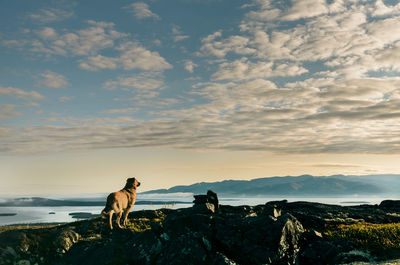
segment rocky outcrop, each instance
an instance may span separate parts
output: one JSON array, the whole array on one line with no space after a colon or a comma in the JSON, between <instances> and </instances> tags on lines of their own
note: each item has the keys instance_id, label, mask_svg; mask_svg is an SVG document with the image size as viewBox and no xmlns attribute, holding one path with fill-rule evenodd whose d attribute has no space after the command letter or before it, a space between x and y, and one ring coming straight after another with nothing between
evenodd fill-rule
<instances>
[{"instance_id":1,"label":"rocky outcrop","mask_svg":"<svg viewBox=\"0 0 400 265\"><path fill-rule=\"evenodd\" d=\"M208 190L206 195L194 195L194 199L193 204L194 202L194 207L198 207L199 206L201 207L205 205L207 208L211 209L213 208L214 210L212 211L218 210L219 206L219 202L218 197L216 193L210 190Z\"/></svg>"},{"instance_id":2,"label":"rocky outcrop","mask_svg":"<svg viewBox=\"0 0 400 265\"><path fill-rule=\"evenodd\" d=\"M96 265L117 264L222 264L337 264L372 260L369 254L359 250L351 242L344 240L333 240L326 237L322 231L327 227L338 224L347 224L369 220L378 223L400 222L400 209L392 205L389 211L386 203L380 206L369 206L345 207L303 202L276 201L256 206L235 206L219 205L217 196L211 193L196 198L194 207L174 210L166 209L130 212L129 218L130 224L126 229L110 231L103 219L98 217L50 228L10 230L0 233L0 264L50 264L55 265L78 264Z\"/></svg>"}]
</instances>

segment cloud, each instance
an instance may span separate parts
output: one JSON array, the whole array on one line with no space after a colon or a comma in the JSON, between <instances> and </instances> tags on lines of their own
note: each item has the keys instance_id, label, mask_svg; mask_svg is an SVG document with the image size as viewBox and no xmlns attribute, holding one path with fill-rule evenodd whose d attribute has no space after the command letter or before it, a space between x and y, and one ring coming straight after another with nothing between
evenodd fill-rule
<instances>
[{"instance_id":1,"label":"cloud","mask_svg":"<svg viewBox=\"0 0 400 265\"><path fill-rule=\"evenodd\" d=\"M298 19L314 17L319 15L328 13L329 11L328 7L325 0L292 0L292 5L284 14L282 18L282 20L298 20Z\"/></svg>"},{"instance_id":2,"label":"cloud","mask_svg":"<svg viewBox=\"0 0 400 265\"><path fill-rule=\"evenodd\" d=\"M391 54L395 55L397 45L400 41L400 25L397 17L400 9L400 4L387 6L382 2L355 1L347 2L336 0L329 3L319 0L295 0L289 6L281 1L262 1L254 0L252 5L247 5L246 8L255 9L248 12L239 26L241 33L237 35L222 37L222 32L218 31L203 39L201 50L203 55L214 56L218 58L225 58L228 53L238 56L245 55L249 58L256 58L267 62L276 61L297 65L303 62L310 62L321 63L328 67L327 71L320 71L331 76L346 76L350 78L368 77L371 72L386 72L399 71L398 61L390 58ZM377 12L376 5L381 9L379 17L373 12ZM290 26L286 20L291 20Z\"/></svg>"},{"instance_id":3,"label":"cloud","mask_svg":"<svg viewBox=\"0 0 400 265\"><path fill-rule=\"evenodd\" d=\"M313 167L330 168L339 168L337 169L346 168L357 168L364 167L363 165L351 164L337 164L326 163L322 164L318 164L306 165L309 166Z\"/></svg>"},{"instance_id":4,"label":"cloud","mask_svg":"<svg viewBox=\"0 0 400 265\"><path fill-rule=\"evenodd\" d=\"M30 46L30 51L48 56L57 55L69 57L78 57L79 67L86 70L95 71L105 69L120 69L129 70L138 69L148 71L159 71L173 68L157 51L151 51L144 47L136 41L121 40L129 35L119 32L114 29L115 24L110 22L87 20L89 27L70 32L64 31L61 33L55 29L50 27L44 27L33 32L35 38L29 41L25 41L24 44L28 43ZM108 56L101 54L104 50L119 54L115 57Z\"/></svg>"},{"instance_id":5,"label":"cloud","mask_svg":"<svg viewBox=\"0 0 400 265\"><path fill-rule=\"evenodd\" d=\"M219 40L222 35L222 31L218 31L202 39L202 43L201 52L205 55L210 55L222 58L226 56L228 52L232 52L243 55L247 54L251 54L256 51L248 46L250 39L246 37L235 35L236 36L231 36L225 39Z\"/></svg>"},{"instance_id":6,"label":"cloud","mask_svg":"<svg viewBox=\"0 0 400 265\"><path fill-rule=\"evenodd\" d=\"M70 84L66 81L66 78L62 75L48 70L43 73L39 74L37 85L42 86L43 86L50 88L60 88L65 87Z\"/></svg>"},{"instance_id":7,"label":"cloud","mask_svg":"<svg viewBox=\"0 0 400 265\"><path fill-rule=\"evenodd\" d=\"M32 91L28 92L18 88L10 87L4 87L0 86L0 94L3 95L7 95L14 96L18 98L20 98L32 100L39 100L44 98L44 96L39 93L35 91Z\"/></svg>"},{"instance_id":8,"label":"cloud","mask_svg":"<svg viewBox=\"0 0 400 265\"><path fill-rule=\"evenodd\" d=\"M280 153L300 153L304 154L321 153L394 153L400 144L397 124L400 119L400 98L391 96L399 91L400 79L395 78L385 79L379 78L364 80L339 80L322 78L320 79L309 79L302 82L290 83L284 87L279 87L270 81L260 79L237 82L232 81L223 83L216 82L199 84L193 93L204 98L208 102L183 109L166 110L157 112L158 116L165 114L168 118L142 121L122 118L114 120L109 118L99 119L95 122L90 119L69 119L70 126L50 126L28 127L12 132L12 143L7 144L8 152L40 152L110 148L149 147L164 147L189 149L256 150ZM107 114L131 112L133 108L106 110ZM115 85L121 84L132 80L120 78Z\"/></svg>"},{"instance_id":9,"label":"cloud","mask_svg":"<svg viewBox=\"0 0 400 265\"><path fill-rule=\"evenodd\" d=\"M192 61L190 60L188 60L184 62L184 69L189 72L192 73L194 72L194 68L199 66Z\"/></svg>"},{"instance_id":10,"label":"cloud","mask_svg":"<svg viewBox=\"0 0 400 265\"><path fill-rule=\"evenodd\" d=\"M400 12L400 3L390 6L385 5L384 1L380 0L377 0L374 7L370 7L370 10L369 10L372 14L372 16L376 17L390 15L395 14L399 14Z\"/></svg>"},{"instance_id":11,"label":"cloud","mask_svg":"<svg viewBox=\"0 0 400 265\"><path fill-rule=\"evenodd\" d=\"M159 95L158 91L163 88L164 84L163 76L159 73L155 72L147 72L139 74L135 75L132 75L128 77L120 77L115 80L109 80L104 83L103 87L109 90L121 89L123 90L130 91L135 94L135 97L140 98L153 98Z\"/></svg>"},{"instance_id":12,"label":"cloud","mask_svg":"<svg viewBox=\"0 0 400 265\"><path fill-rule=\"evenodd\" d=\"M149 9L149 5L143 2L136 2L124 8L129 10L136 18L140 20L145 19L152 18L158 20L160 19L160 17Z\"/></svg>"},{"instance_id":13,"label":"cloud","mask_svg":"<svg viewBox=\"0 0 400 265\"><path fill-rule=\"evenodd\" d=\"M308 72L308 70L298 65L294 64L276 63L265 61L261 61L254 63L243 57L242 59L231 62L227 62L219 64L219 70L212 75L213 78L217 80L241 80L263 78L271 77L276 76L295 76L303 74Z\"/></svg>"},{"instance_id":14,"label":"cloud","mask_svg":"<svg viewBox=\"0 0 400 265\"><path fill-rule=\"evenodd\" d=\"M123 113L124 114L129 113L133 113L138 111L138 109L136 108L120 108L118 109L109 109L102 112L102 113L107 114L119 114Z\"/></svg>"},{"instance_id":15,"label":"cloud","mask_svg":"<svg viewBox=\"0 0 400 265\"><path fill-rule=\"evenodd\" d=\"M173 25L172 29L172 33L174 41L177 42L181 41L188 38L190 37L188 35L184 35L181 31L179 27L175 25Z\"/></svg>"},{"instance_id":16,"label":"cloud","mask_svg":"<svg viewBox=\"0 0 400 265\"><path fill-rule=\"evenodd\" d=\"M29 18L35 21L42 23L47 23L61 21L69 18L73 16L74 12L69 10L65 10L65 8L61 9L62 8L44 8L37 11L39 12L29 14Z\"/></svg>"},{"instance_id":17,"label":"cloud","mask_svg":"<svg viewBox=\"0 0 400 265\"><path fill-rule=\"evenodd\" d=\"M95 54L99 51L104 49L114 47L114 41L127 36L127 34L116 31L113 23L89 20L86 23L90 26L89 27L72 32L68 32L58 33L54 28L48 27L43 28L34 32L38 38L31 40L31 51L45 54L46 55L58 55L65 56L69 55L76 56L82 56Z\"/></svg>"},{"instance_id":18,"label":"cloud","mask_svg":"<svg viewBox=\"0 0 400 265\"><path fill-rule=\"evenodd\" d=\"M128 35L115 31L113 23L91 21L83 31L61 31L46 26L35 32L34 48L48 54L70 55L79 57L80 67L92 71L106 69L140 70L111 78L103 83L104 88L117 91L123 95L113 99L121 103L121 108L105 109L102 113L105 117L82 118L64 118L65 126L25 126L4 132L11 141L0 145L0 149L13 153L96 149L103 148L160 147L188 149L227 150L258 150L284 154L345 153L398 153L400 145L400 91L399 66L400 28L397 6L381 1L308 0L284 1L254 0L243 6L246 13L237 29L211 32L201 40L201 47L196 54L205 57L206 65L191 61L180 61L187 72L193 72L197 66L205 69L201 79L192 79L193 86L180 90L167 98L170 76L164 77L164 71L173 67L158 52L152 51L138 42L126 41ZM107 117L111 115L132 113L143 106L147 116L142 120L135 120L130 117ZM172 37L187 36L177 27L172 29ZM8 106L9 116L16 115L14 106Z\"/></svg>"},{"instance_id":19,"label":"cloud","mask_svg":"<svg viewBox=\"0 0 400 265\"><path fill-rule=\"evenodd\" d=\"M14 110L17 108L17 105L13 104L0 104L0 119L8 119L23 115L21 113Z\"/></svg>"},{"instance_id":20,"label":"cloud","mask_svg":"<svg viewBox=\"0 0 400 265\"><path fill-rule=\"evenodd\" d=\"M39 37L45 40L53 40L58 38L59 36L55 29L54 29L50 27L45 27L38 31L37 30L37 35L39 35Z\"/></svg>"},{"instance_id":21,"label":"cloud","mask_svg":"<svg viewBox=\"0 0 400 265\"><path fill-rule=\"evenodd\" d=\"M87 70L94 71L102 69L112 69L121 68L125 70L139 69L149 71L160 71L172 68L172 65L167 62L158 52L150 51L145 48L136 42L125 42L115 49L120 52L120 57L108 57L99 55L88 57L86 61L82 60L79 66L83 69Z\"/></svg>"},{"instance_id":22,"label":"cloud","mask_svg":"<svg viewBox=\"0 0 400 265\"><path fill-rule=\"evenodd\" d=\"M72 100L76 97L72 96L62 96L57 99L61 102L67 102Z\"/></svg>"},{"instance_id":23,"label":"cloud","mask_svg":"<svg viewBox=\"0 0 400 265\"><path fill-rule=\"evenodd\" d=\"M0 104L0 119L8 119L17 117L23 115L23 113L16 111L16 109L21 108L37 107L40 105L36 103L27 103L25 104ZM10 129L6 131L10 133L9 135L5 134L4 136L13 139L12 133L12 129Z\"/></svg>"}]
</instances>

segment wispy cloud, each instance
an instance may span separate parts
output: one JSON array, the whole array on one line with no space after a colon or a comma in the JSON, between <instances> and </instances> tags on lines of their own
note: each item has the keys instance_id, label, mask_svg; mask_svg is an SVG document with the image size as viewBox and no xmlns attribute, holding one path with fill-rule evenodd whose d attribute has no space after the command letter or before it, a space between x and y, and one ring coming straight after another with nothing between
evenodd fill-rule
<instances>
[{"instance_id":1,"label":"wispy cloud","mask_svg":"<svg viewBox=\"0 0 400 265\"><path fill-rule=\"evenodd\" d=\"M19 88L9 87L4 87L0 86L0 94L5 95L14 96L18 98L28 99L35 100L39 100L44 98L44 96L39 93L35 91L30 91L28 92L23 90Z\"/></svg>"},{"instance_id":2,"label":"wispy cloud","mask_svg":"<svg viewBox=\"0 0 400 265\"><path fill-rule=\"evenodd\" d=\"M66 10L61 8L52 8L48 7L50 8L43 8L37 11L38 12L31 13L29 14L29 18L35 21L42 23L47 23L65 20L73 16L74 12L70 10Z\"/></svg>"},{"instance_id":3,"label":"wispy cloud","mask_svg":"<svg viewBox=\"0 0 400 265\"><path fill-rule=\"evenodd\" d=\"M119 108L117 109L109 109L102 112L102 113L107 114L122 114L133 113L138 111L138 108Z\"/></svg>"},{"instance_id":4,"label":"wispy cloud","mask_svg":"<svg viewBox=\"0 0 400 265\"><path fill-rule=\"evenodd\" d=\"M148 50L138 43L136 42L125 42L115 49L120 52L120 57L110 57L99 55L91 56L84 60L81 60L80 67L85 70L94 71L102 69L114 69L121 68L127 70L138 69L145 70L158 71L162 70L171 69L172 65L167 62L158 52Z\"/></svg>"},{"instance_id":5,"label":"wispy cloud","mask_svg":"<svg viewBox=\"0 0 400 265\"><path fill-rule=\"evenodd\" d=\"M217 80L242 80L260 78L265 78L277 76L295 76L303 74L308 72L308 70L301 66L295 63L288 64L284 63L274 63L270 61L251 62L247 58L243 58L232 62L227 62L219 64L219 70L213 74L213 78Z\"/></svg>"},{"instance_id":6,"label":"wispy cloud","mask_svg":"<svg viewBox=\"0 0 400 265\"><path fill-rule=\"evenodd\" d=\"M95 54L99 51L114 46L114 41L127 35L114 30L114 25L113 23L89 20L87 23L89 27L72 32L65 32L59 33L56 29L49 27L45 27L35 32L38 38L31 40L31 51L48 55L60 55L65 56L69 55L76 56L82 56Z\"/></svg>"},{"instance_id":7,"label":"wispy cloud","mask_svg":"<svg viewBox=\"0 0 400 265\"><path fill-rule=\"evenodd\" d=\"M175 25L173 25L172 29L172 33L174 41L177 42L181 41L188 38L190 37L188 35L184 35L179 27Z\"/></svg>"},{"instance_id":8,"label":"wispy cloud","mask_svg":"<svg viewBox=\"0 0 400 265\"><path fill-rule=\"evenodd\" d=\"M64 76L62 75L48 70L43 73L39 74L38 78L37 85L42 86L48 87L49 88L61 88L66 86L69 85L69 84Z\"/></svg>"},{"instance_id":9,"label":"wispy cloud","mask_svg":"<svg viewBox=\"0 0 400 265\"><path fill-rule=\"evenodd\" d=\"M76 97L72 96L62 96L57 99L61 102L67 102L72 100Z\"/></svg>"},{"instance_id":10,"label":"wispy cloud","mask_svg":"<svg viewBox=\"0 0 400 265\"><path fill-rule=\"evenodd\" d=\"M152 18L158 20L161 18L156 14L151 11L148 4L147 4L143 2L136 2L124 8L129 10L136 18L140 20L145 19Z\"/></svg>"},{"instance_id":11,"label":"wispy cloud","mask_svg":"<svg viewBox=\"0 0 400 265\"><path fill-rule=\"evenodd\" d=\"M159 72L146 72L141 74L124 77L120 77L115 80L110 80L106 81L103 85L106 89L111 90L119 89L131 91L137 98L153 98L157 96L159 92L158 92L164 85L163 75Z\"/></svg>"},{"instance_id":12,"label":"wispy cloud","mask_svg":"<svg viewBox=\"0 0 400 265\"><path fill-rule=\"evenodd\" d=\"M15 117L20 116L23 114L21 113L16 111L17 105L13 104L0 104L0 119L7 119ZM13 134L6 133L11 131L9 131L9 130L3 135L7 136L11 136Z\"/></svg>"},{"instance_id":13,"label":"wispy cloud","mask_svg":"<svg viewBox=\"0 0 400 265\"><path fill-rule=\"evenodd\" d=\"M201 52L205 55L209 55L216 56L221 58L226 56L227 54L231 52L242 55L251 54L256 52L256 50L250 47L249 44L250 39L245 36L238 36L240 35L231 36L225 39L220 39L222 35L222 31L218 31L202 39L202 43Z\"/></svg>"},{"instance_id":14,"label":"wispy cloud","mask_svg":"<svg viewBox=\"0 0 400 265\"><path fill-rule=\"evenodd\" d=\"M0 104L0 119L9 119L23 115L23 113L19 111L17 111L17 109L33 107L37 107L41 105L34 103L27 103L25 104ZM5 130L3 128L2 132L3 132L2 136L6 137L3 139L8 138L13 139L12 130L13 129ZM4 144L9 145L12 147L12 143L6 143Z\"/></svg>"}]
</instances>

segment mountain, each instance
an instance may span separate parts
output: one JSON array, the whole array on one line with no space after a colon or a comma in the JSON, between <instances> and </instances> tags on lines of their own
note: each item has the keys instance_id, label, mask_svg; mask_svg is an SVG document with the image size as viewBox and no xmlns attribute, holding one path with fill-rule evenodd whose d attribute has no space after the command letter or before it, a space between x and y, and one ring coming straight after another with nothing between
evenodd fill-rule
<instances>
[{"instance_id":1,"label":"mountain","mask_svg":"<svg viewBox=\"0 0 400 265\"><path fill-rule=\"evenodd\" d=\"M157 193L166 194L166 193L189 192L197 194L204 193L209 189L223 196L260 196L264 195L305 196L332 196L361 195L380 195L390 193L396 193L398 187L400 187L400 175L377 175L357 176L353 175L349 176L341 175L323 176L300 175L302 176L271 177L269 178L258 178L251 180L228 180L217 182L203 182L185 186L181 185L172 187L168 189L161 189L144 192L141 194Z\"/></svg>"}]
</instances>

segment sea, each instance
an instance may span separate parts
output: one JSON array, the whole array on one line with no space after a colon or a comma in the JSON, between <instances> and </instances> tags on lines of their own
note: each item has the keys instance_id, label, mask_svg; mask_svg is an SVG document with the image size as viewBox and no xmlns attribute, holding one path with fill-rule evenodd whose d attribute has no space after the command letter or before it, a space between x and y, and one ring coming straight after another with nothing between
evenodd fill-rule
<instances>
[{"instance_id":1,"label":"sea","mask_svg":"<svg viewBox=\"0 0 400 265\"><path fill-rule=\"evenodd\" d=\"M30 224L53 223L59 223L72 222L78 220L77 216L71 215L71 213L89 213L95 215L101 214L103 206L73 206L37 207L17 207L0 207L0 226L16 224ZM236 206L241 205L259 205L271 201L283 200L285 199L290 202L299 201L305 201L346 206L365 204L375 205L386 199L400 199L400 197L396 198L390 197L375 196L363 197L358 196L340 197L282 197L277 196L273 197L219 197L220 204ZM137 202L143 201L146 204L137 203L132 209L132 211L150 210L154 210L162 208L176 209L190 207L193 205L193 193L180 193L178 194L138 194L137 198ZM78 197L82 200L95 200L87 196ZM71 198L51 197L46 197L54 199L69 199ZM0 197L0 201L5 199Z\"/></svg>"}]
</instances>

